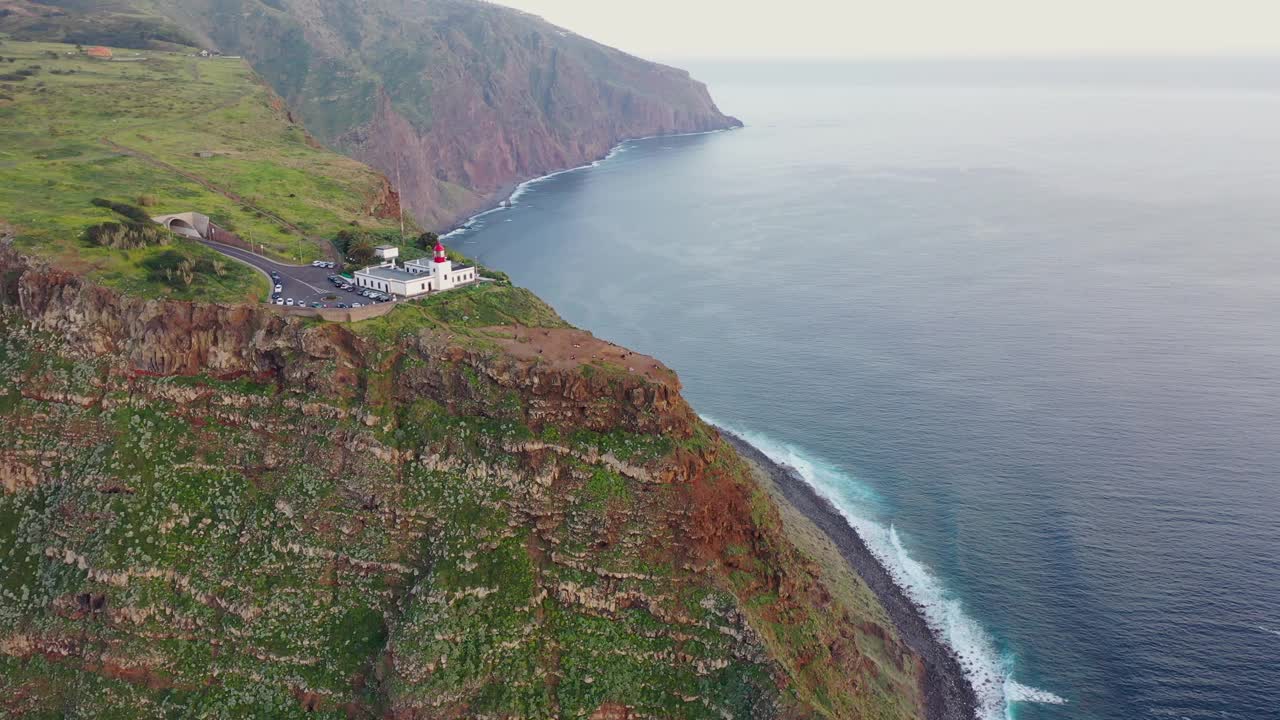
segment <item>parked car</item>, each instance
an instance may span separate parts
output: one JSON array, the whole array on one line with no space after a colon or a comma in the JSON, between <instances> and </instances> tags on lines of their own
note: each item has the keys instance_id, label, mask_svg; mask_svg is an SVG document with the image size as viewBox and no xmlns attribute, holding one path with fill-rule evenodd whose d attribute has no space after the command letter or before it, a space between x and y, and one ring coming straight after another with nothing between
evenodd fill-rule
<instances>
[{"instance_id":1,"label":"parked car","mask_svg":"<svg viewBox=\"0 0 1280 720\"><path fill-rule=\"evenodd\" d=\"M294 303L294 299L290 298L288 298L285 304L288 306L292 306L296 303Z\"/></svg>"},{"instance_id":2,"label":"parked car","mask_svg":"<svg viewBox=\"0 0 1280 720\"><path fill-rule=\"evenodd\" d=\"M351 307L354 308L360 308L364 306L362 304L357 302L358 303L352 303Z\"/></svg>"},{"instance_id":3,"label":"parked car","mask_svg":"<svg viewBox=\"0 0 1280 720\"><path fill-rule=\"evenodd\" d=\"M347 304L343 303L338 303L336 307L340 309L344 309L348 307Z\"/></svg>"},{"instance_id":4,"label":"parked car","mask_svg":"<svg viewBox=\"0 0 1280 720\"><path fill-rule=\"evenodd\" d=\"M276 284L273 290L277 293L282 292L282 285L280 284Z\"/></svg>"},{"instance_id":5,"label":"parked car","mask_svg":"<svg viewBox=\"0 0 1280 720\"><path fill-rule=\"evenodd\" d=\"M277 305L282 305L286 304L284 299L280 297L276 297L274 300L274 304Z\"/></svg>"}]
</instances>

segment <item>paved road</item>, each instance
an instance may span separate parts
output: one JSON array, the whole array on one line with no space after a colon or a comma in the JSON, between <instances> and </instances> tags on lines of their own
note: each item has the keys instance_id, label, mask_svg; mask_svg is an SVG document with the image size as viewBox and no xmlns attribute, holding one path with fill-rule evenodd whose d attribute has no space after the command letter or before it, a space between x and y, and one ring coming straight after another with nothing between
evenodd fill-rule
<instances>
[{"instance_id":1,"label":"paved road","mask_svg":"<svg viewBox=\"0 0 1280 720\"><path fill-rule=\"evenodd\" d=\"M339 303L351 304L358 302L368 306L372 301L353 292L345 292L334 287L327 278L338 270L278 263L243 249L208 241L200 241L205 245L223 254L256 268L270 278L273 271L280 275L279 283L281 287L280 296L307 305L315 301L333 308Z\"/></svg>"}]
</instances>

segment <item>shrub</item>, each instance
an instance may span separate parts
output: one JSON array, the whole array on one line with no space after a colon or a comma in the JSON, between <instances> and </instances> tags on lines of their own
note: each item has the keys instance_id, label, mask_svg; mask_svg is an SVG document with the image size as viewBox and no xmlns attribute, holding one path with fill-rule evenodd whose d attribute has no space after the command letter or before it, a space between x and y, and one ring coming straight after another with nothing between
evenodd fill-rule
<instances>
[{"instance_id":1,"label":"shrub","mask_svg":"<svg viewBox=\"0 0 1280 720\"><path fill-rule=\"evenodd\" d=\"M149 279L180 289L189 287L196 283L200 276L212 274L222 277L227 271L227 266L224 261L216 259L194 258L184 252L174 249L169 249L144 261L142 265L148 272Z\"/></svg>"},{"instance_id":2,"label":"shrub","mask_svg":"<svg viewBox=\"0 0 1280 720\"><path fill-rule=\"evenodd\" d=\"M158 203L158 197L153 194L141 194L137 199L138 205L142 207L155 207Z\"/></svg>"},{"instance_id":3,"label":"shrub","mask_svg":"<svg viewBox=\"0 0 1280 720\"><path fill-rule=\"evenodd\" d=\"M149 221L145 223L130 222L121 223L107 222L91 226L85 230L85 239L93 245L118 249L134 249L158 245L167 245L172 237L171 233L161 226Z\"/></svg>"},{"instance_id":4,"label":"shrub","mask_svg":"<svg viewBox=\"0 0 1280 720\"><path fill-rule=\"evenodd\" d=\"M181 252L174 250L169 250L144 261L143 266L147 269L151 280L164 283L174 287L189 287L195 280L197 269L197 264L195 260Z\"/></svg>"},{"instance_id":5,"label":"shrub","mask_svg":"<svg viewBox=\"0 0 1280 720\"><path fill-rule=\"evenodd\" d=\"M109 209L135 222L142 223L150 222L150 217L148 213L138 207L124 203L119 203L101 198L94 198L91 202L93 205Z\"/></svg>"},{"instance_id":6,"label":"shrub","mask_svg":"<svg viewBox=\"0 0 1280 720\"><path fill-rule=\"evenodd\" d=\"M347 256L352 263L358 265L367 265L373 262L375 252L374 247L370 241L366 238L360 238L350 243L346 252Z\"/></svg>"},{"instance_id":7,"label":"shrub","mask_svg":"<svg viewBox=\"0 0 1280 720\"><path fill-rule=\"evenodd\" d=\"M511 281L510 276L503 271L492 269L482 265L477 265L477 271L480 277L492 279L504 284L510 285Z\"/></svg>"},{"instance_id":8,"label":"shrub","mask_svg":"<svg viewBox=\"0 0 1280 720\"><path fill-rule=\"evenodd\" d=\"M356 231L345 229L338 231L332 242L338 250L344 254L348 251L354 241L362 237L362 234Z\"/></svg>"}]
</instances>

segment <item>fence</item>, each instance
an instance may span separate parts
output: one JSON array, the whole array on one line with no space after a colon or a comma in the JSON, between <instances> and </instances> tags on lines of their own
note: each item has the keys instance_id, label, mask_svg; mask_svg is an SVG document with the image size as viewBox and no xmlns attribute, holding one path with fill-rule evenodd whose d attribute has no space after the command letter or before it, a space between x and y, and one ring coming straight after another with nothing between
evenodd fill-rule
<instances>
[{"instance_id":1,"label":"fence","mask_svg":"<svg viewBox=\"0 0 1280 720\"><path fill-rule=\"evenodd\" d=\"M319 308L278 306L271 304L265 305L270 309L282 314L306 317L318 317L324 320L334 322L354 322L383 316L392 311L398 303L386 302L357 308Z\"/></svg>"}]
</instances>

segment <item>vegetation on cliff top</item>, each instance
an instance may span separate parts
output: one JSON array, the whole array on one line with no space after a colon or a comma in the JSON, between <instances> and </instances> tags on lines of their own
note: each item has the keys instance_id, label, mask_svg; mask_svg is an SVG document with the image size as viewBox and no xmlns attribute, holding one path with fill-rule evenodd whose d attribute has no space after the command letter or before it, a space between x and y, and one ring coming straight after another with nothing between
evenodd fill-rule
<instances>
[{"instance_id":1,"label":"vegetation on cliff top","mask_svg":"<svg viewBox=\"0 0 1280 720\"><path fill-rule=\"evenodd\" d=\"M21 8L0 20L0 30L31 41L79 38L79 42L167 49L182 37L209 49L243 55L317 137L396 179L402 201L426 228L444 229L498 199L496 195L520 180L594 160L623 139L667 133L724 129L738 123L717 110L705 87L680 70L656 64L599 44L526 13L479 0L433 0L407 3L397 0L97 0L5 0Z\"/></svg>"},{"instance_id":2,"label":"vegetation on cliff top","mask_svg":"<svg viewBox=\"0 0 1280 720\"><path fill-rule=\"evenodd\" d=\"M233 263L222 276L197 288L157 283L145 265L164 250L155 245L128 249L90 246L83 236L89 226L121 220L109 207L92 204L97 197L125 205L142 205L150 215L196 211L279 257L307 261L324 255L326 239L346 227L388 230L398 221L369 214L388 190L382 176L357 162L318 147L242 60L202 60L182 54L144 50L139 62L110 62L86 58L73 45L4 41L0 54L16 60L5 67L35 70L24 82L0 83L0 220L17 227L17 246L54 259L65 268L85 272L105 284L148 296L229 300L260 297L264 281L247 268ZM217 254L177 237L169 246L195 263L217 259Z\"/></svg>"}]
</instances>

